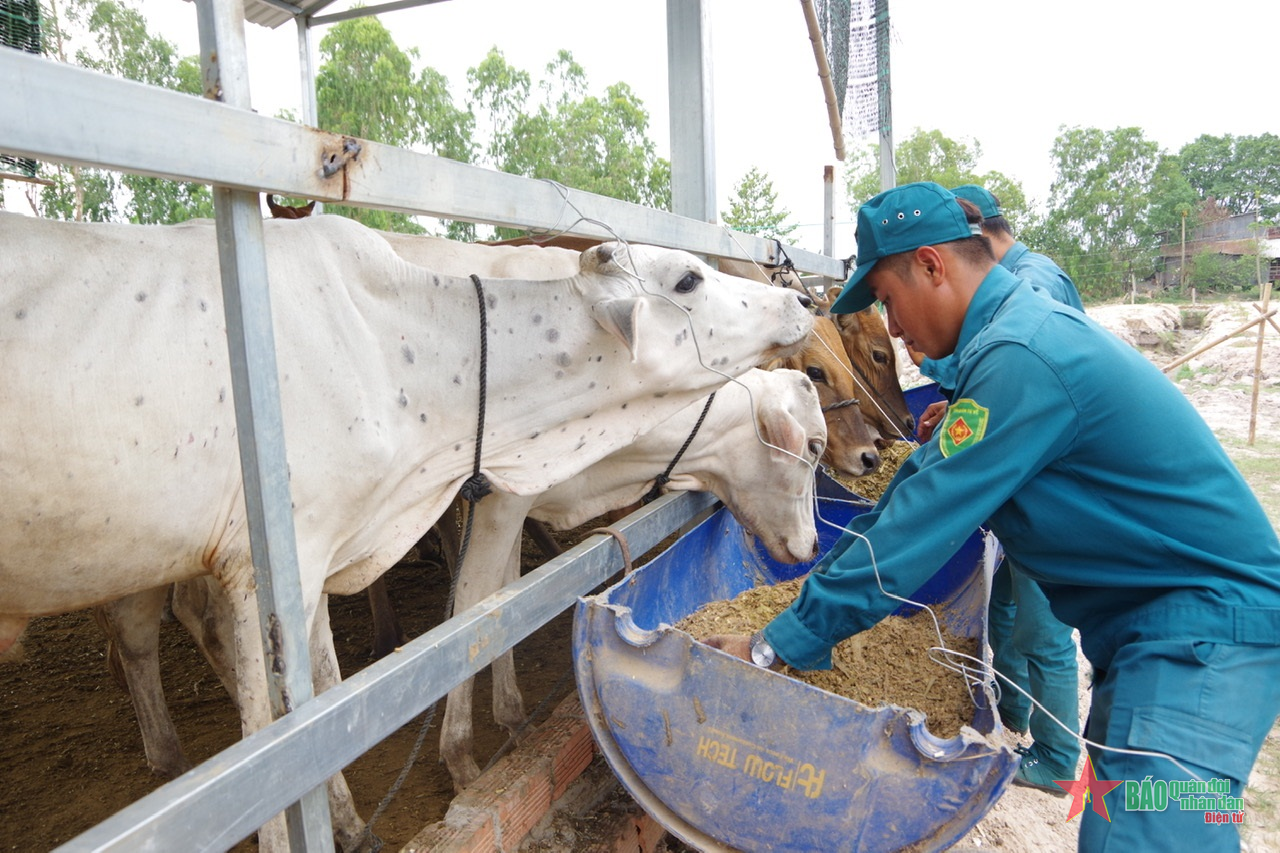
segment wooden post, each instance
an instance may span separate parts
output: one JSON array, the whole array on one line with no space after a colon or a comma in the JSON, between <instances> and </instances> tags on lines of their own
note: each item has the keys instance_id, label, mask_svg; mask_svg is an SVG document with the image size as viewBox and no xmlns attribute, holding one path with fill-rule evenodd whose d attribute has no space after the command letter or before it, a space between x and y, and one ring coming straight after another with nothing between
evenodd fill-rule
<instances>
[{"instance_id":1,"label":"wooden post","mask_svg":"<svg viewBox=\"0 0 1280 853\"><path fill-rule=\"evenodd\" d=\"M1248 443L1251 447L1255 441L1257 414L1261 377L1264 340L1266 323L1259 323L1252 390L1251 407L1248 438ZM1262 290L1262 310L1264 318L1266 316L1271 293L1271 282L1259 283Z\"/></svg>"},{"instance_id":2,"label":"wooden post","mask_svg":"<svg viewBox=\"0 0 1280 853\"><path fill-rule=\"evenodd\" d=\"M1173 361L1160 369L1166 373L1172 369L1192 359L1202 353L1247 330L1253 326L1266 322L1277 313L1277 309L1270 309L1261 316L1244 324L1233 331L1216 339Z\"/></svg>"}]
</instances>

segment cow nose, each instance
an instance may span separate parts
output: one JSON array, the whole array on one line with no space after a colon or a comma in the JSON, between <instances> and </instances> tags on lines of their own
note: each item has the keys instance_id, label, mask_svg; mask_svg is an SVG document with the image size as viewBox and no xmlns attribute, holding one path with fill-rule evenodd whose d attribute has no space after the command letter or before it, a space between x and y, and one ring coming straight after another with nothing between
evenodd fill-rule
<instances>
[{"instance_id":1,"label":"cow nose","mask_svg":"<svg viewBox=\"0 0 1280 853\"><path fill-rule=\"evenodd\" d=\"M879 454L873 451L866 451L861 455L861 460L867 472L872 472L876 470L880 464L881 458Z\"/></svg>"},{"instance_id":2,"label":"cow nose","mask_svg":"<svg viewBox=\"0 0 1280 853\"><path fill-rule=\"evenodd\" d=\"M806 295L802 294L797 294L797 297L800 303L805 309L809 309L813 304L812 299Z\"/></svg>"}]
</instances>

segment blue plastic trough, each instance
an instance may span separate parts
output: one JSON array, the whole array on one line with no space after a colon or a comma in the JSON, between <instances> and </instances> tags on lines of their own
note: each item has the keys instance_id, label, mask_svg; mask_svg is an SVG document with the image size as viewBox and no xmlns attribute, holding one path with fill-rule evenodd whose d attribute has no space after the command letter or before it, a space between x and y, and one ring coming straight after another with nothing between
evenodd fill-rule
<instances>
[{"instance_id":1,"label":"blue plastic trough","mask_svg":"<svg viewBox=\"0 0 1280 853\"><path fill-rule=\"evenodd\" d=\"M759 582L776 583L806 572L813 564L787 565L774 562L722 508L652 561L600 594L580 599L575 616L574 649L578 688L594 737L613 770L636 801L673 834L702 851L924 851L945 849L969 831L1001 794L1017 768L1018 756L998 741L999 724L990 690L978 690L973 726L948 739L933 736L921 711L893 706L873 708L749 664L697 642L671 625L709 601L731 598ZM918 594L957 635L985 639L986 592L983 538L976 532ZM820 518L841 526L870 507L848 501L848 493L823 477L817 509ZM833 546L841 531L819 521L821 553Z\"/></svg>"}]
</instances>

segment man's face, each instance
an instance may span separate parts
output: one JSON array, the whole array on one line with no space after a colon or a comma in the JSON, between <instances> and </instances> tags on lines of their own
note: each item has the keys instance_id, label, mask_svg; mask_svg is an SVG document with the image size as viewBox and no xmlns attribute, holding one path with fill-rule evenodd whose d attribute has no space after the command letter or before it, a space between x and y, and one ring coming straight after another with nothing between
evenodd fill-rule
<instances>
[{"instance_id":1,"label":"man's face","mask_svg":"<svg viewBox=\"0 0 1280 853\"><path fill-rule=\"evenodd\" d=\"M901 275L887 264L877 264L866 277L872 291L885 308L888 331L914 350L934 359L945 357L954 351L963 317L961 312L958 321L953 321L946 298L950 291L933 280L932 271L922 264L913 261Z\"/></svg>"}]
</instances>

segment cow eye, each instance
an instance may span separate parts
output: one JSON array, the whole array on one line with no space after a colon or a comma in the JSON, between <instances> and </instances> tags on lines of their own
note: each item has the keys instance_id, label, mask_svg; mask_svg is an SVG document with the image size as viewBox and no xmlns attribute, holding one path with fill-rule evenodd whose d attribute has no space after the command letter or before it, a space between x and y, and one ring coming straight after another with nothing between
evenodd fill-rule
<instances>
[{"instance_id":1,"label":"cow eye","mask_svg":"<svg viewBox=\"0 0 1280 853\"><path fill-rule=\"evenodd\" d=\"M888 355L883 351L877 350L873 352L873 360L878 364L887 364L889 360Z\"/></svg>"},{"instance_id":2,"label":"cow eye","mask_svg":"<svg viewBox=\"0 0 1280 853\"><path fill-rule=\"evenodd\" d=\"M815 366L810 366L806 368L806 374L812 382L826 384L825 372L822 368Z\"/></svg>"},{"instance_id":3,"label":"cow eye","mask_svg":"<svg viewBox=\"0 0 1280 853\"><path fill-rule=\"evenodd\" d=\"M809 441L808 446L810 452L816 457L821 457L822 454L825 448L824 443L821 439L814 438Z\"/></svg>"},{"instance_id":4,"label":"cow eye","mask_svg":"<svg viewBox=\"0 0 1280 853\"><path fill-rule=\"evenodd\" d=\"M686 294L695 290L701 282L701 276L694 272L688 272L680 279L675 288L676 293Z\"/></svg>"}]
</instances>

